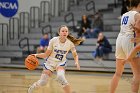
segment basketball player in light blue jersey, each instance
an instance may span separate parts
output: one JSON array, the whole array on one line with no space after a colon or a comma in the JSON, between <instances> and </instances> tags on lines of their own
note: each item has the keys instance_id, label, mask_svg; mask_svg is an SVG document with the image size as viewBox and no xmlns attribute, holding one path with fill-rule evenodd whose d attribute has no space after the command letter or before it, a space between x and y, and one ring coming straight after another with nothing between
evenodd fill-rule
<instances>
[{"instance_id":1,"label":"basketball player in light blue jersey","mask_svg":"<svg viewBox=\"0 0 140 93\"><path fill-rule=\"evenodd\" d=\"M47 60L44 64L44 68L40 79L36 82L28 89L28 93L32 93L33 90L37 87L43 86L47 84L48 80L48 78L52 75L55 70L57 71L57 80L62 86L65 93L71 93L70 85L69 84L65 77L65 70L66 60L67 62L66 56L71 49L71 53L72 52L75 62L75 66L76 65L78 70L80 70L80 66L79 64L78 57L75 47L75 45L79 45L82 40L81 39L77 39L70 35L69 34L68 27L64 25L62 26L61 26L58 32L59 36L57 37L53 37L50 41L47 49L45 53L36 54L32 54L35 56L41 58L47 58Z\"/></svg>"},{"instance_id":2,"label":"basketball player in light blue jersey","mask_svg":"<svg viewBox=\"0 0 140 93\"><path fill-rule=\"evenodd\" d=\"M134 47L134 42L131 42L131 38L134 38L135 34L134 35L135 30L134 26L136 25L140 25L138 21L140 20L140 0L130 0L131 10L122 15L121 21L121 25L120 32L117 38L116 43L116 54L115 52L116 60L116 71L112 79L110 86L110 92L108 93L115 93L115 91L118 85L119 80L121 77L124 70L125 60L128 56L130 52ZM139 93L138 90L139 90L140 80L140 73L139 68L140 70L139 64L140 63L133 60L133 63L132 61L130 62L129 63L131 67L133 73L132 88L132 93ZM128 93L127 91L126 93Z\"/></svg>"}]
</instances>

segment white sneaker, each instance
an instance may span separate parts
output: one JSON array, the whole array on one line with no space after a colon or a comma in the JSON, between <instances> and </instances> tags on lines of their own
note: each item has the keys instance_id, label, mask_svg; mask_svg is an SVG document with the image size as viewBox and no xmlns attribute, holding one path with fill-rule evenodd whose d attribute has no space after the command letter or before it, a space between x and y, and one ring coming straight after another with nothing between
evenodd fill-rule
<instances>
[{"instance_id":1,"label":"white sneaker","mask_svg":"<svg viewBox=\"0 0 140 93\"><path fill-rule=\"evenodd\" d=\"M32 93L32 92L34 88L34 86L30 86L28 90L28 93Z\"/></svg>"}]
</instances>

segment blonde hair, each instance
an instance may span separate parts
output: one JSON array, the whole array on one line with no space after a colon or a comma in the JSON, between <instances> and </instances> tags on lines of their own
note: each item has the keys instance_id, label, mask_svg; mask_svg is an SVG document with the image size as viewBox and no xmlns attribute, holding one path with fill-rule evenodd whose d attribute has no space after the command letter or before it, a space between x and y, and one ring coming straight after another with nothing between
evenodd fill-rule
<instances>
[{"instance_id":1,"label":"blonde hair","mask_svg":"<svg viewBox=\"0 0 140 93\"><path fill-rule=\"evenodd\" d=\"M67 38L75 45L79 45L80 43L84 41L84 39L78 39L72 35L70 34L68 34ZM66 27L68 30L69 31L68 27L65 25L61 25L58 32L60 32L60 30L62 27Z\"/></svg>"}]
</instances>

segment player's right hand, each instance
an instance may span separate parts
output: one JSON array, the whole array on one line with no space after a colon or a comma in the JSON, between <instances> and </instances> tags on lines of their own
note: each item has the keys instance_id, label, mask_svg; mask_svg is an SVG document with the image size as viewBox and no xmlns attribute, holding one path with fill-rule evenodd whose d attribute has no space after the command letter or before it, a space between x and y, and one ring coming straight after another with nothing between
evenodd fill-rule
<instances>
[{"instance_id":1,"label":"player's right hand","mask_svg":"<svg viewBox=\"0 0 140 93\"><path fill-rule=\"evenodd\" d=\"M30 56L35 56L35 58L37 54L30 54Z\"/></svg>"}]
</instances>

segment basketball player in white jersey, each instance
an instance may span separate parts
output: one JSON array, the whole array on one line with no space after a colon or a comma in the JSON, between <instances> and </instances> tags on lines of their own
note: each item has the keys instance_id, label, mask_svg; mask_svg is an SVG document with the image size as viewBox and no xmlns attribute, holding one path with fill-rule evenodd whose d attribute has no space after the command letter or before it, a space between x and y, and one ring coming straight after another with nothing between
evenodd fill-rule
<instances>
[{"instance_id":1,"label":"basketball player in white jersey","mask_svg":"<svg viewBox=\"0 0 140 93\"><path fill-rule=\"evenodd\" d=\"M128 12L124 13L121 19L121 27L120 32L117 38L116 43L116 54L115 52L116 60L116 71L112 79L110 86L110 92L108 93L115 93L115 91L118 85L119 80L121 77L124 70L125 59L127 58L130 52L134 47L134 43L132 41L131 43L131 38L134 38L135 34L134 36L134 28L135 30L134 26L136 25L140 25L138 21L140 20L140 0L131 0L130 4L132 9ZM132 93L138 93L140 81L140 73L139 68L140 70L139 64L140 63L133 60L133 62L129 62L130 65L133 73L132 88Z\"/></svg>"},{"instance_id":2,"label":"basketball player in white jersey","mask_svg":"<svg viewBox=\"0 0 140 93\"><path fill-rule=\"evenodd\" d=\"M55 69L57 72L57 80L62 86L65 93L71 93L70 85L69 84L65 77L65 70L66 60L67 62L66 57L66 56L68 53L70 49L72 53L75 61L75 65L76 65L78 70L80 70L80 66L79 64L78 57L75 47L75 45L79 45L82 40L81 39L77 39L70 35L69 34L68 27L64 25L62 26L61 26L58 32L59 36L57 37L52 38L49 43L49 45L45 53L36 54L32 54L36 56L36 57L43 58L47 58L47 60L44 64L44 68L40 79L36 82L28 89L28 93L32 93L32 92L34 88L46 85L47 81L48 83L48 79L53 73Z\"/></svg>"}]
</instances>

